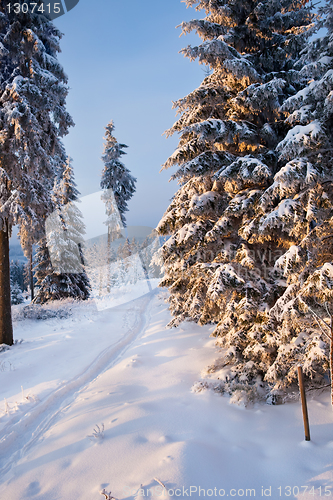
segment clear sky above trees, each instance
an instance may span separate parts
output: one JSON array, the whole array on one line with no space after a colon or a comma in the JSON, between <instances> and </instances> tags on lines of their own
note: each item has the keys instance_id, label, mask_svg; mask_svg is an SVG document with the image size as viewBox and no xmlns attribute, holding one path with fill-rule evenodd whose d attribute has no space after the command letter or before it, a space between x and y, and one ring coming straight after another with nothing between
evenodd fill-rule
<instances>
[{"instance_id":1,"label":"clear sky above trees","mask_svg":"<svg viewBox=\"0 0 333 500\"><path fill-rule=\"evenodd\" d=\"M100 175L103 165L100 159L103 149L104 125L112 118L116 126L118 139L129 146L125 160L126 166L137 179L137 191L129 204L128 225L147 225L155 228L177 188L176 182L168 184L170 172L159 173L159 169L177 145L177 138L166 139L162 133L174 123L175 111L171 109L173 101L185 96L202 81L204 68L195 63L191 63L178 53L181 48L196 41L195 35L179 38L180 30L174 27L183 21L198 16L193 9L187 9L180 0L170 0L166 3L154 0L139 1L135 0L99 0L95 2L81 0L71 12L53 21L64 34L61 44L62 52L58 57L69 77L70 94L67 100L68 108L76 124L65 140L66 151L73 159L73 164L78 187L83 196L99 190Z\"/></svg>"}]
</instances>

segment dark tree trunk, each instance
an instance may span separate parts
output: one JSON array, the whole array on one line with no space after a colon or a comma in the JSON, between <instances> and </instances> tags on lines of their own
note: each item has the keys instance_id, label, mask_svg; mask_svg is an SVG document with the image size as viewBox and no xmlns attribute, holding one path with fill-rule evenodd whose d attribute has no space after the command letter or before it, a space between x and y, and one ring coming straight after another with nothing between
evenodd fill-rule
<instances>
[{"instance_id":1,"label":"dark tree trunk","mask_svg":"<svg viewBox=\"0 0 333 500\"><path fill-rule=\"evenodd\" d=\"M8 228L0 232L0 344L3 343L9 345L13 345L13 335L11 311L11 301L10 278L9 242Z\"/></svg>"},{"instance_id":2,"label":"dark tree trunk","mask_svg":"<svg viewBox=\"0 0 333 500\"><path fill-rule=\"evenodd\" d=\"M34 287L33 270L33 262L32 247L31 249L30 257L29 270L29 276L31 295L31 301L35 300L34 299Z\"/></svg>"},{"instance_id":3,"label":"dark tree trunk","mask_svg":"<svg viewBox=\"0 0 333 500\"><path fill-rule=\"evenodd\" d=\"M331 386L331 405L333 409L333 316L331 316L331 326L330 330L331 336L330 334L331 339L330 348L330 368Z\"/></svg>"},{"instance_id":4,"label":"dark tree trunk","mask_svg":"<svg viewBox=\"0 0 333 500\"><path fill-rule=\"evenodd\" d=\"M111 257L110 252L111 254L111 229L112 228L108 227L107 247L107 293L110 293L111 286L110 285L110 273Z\"/></svg>"}]
</instances>

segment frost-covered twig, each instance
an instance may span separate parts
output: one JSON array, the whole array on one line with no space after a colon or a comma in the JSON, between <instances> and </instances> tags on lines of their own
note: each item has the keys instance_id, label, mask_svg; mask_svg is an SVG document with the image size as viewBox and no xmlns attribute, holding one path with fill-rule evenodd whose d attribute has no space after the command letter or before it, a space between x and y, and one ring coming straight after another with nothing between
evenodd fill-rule
<instances>
[{"instance_id":1,"label":"frost-covered twig","mask_svg":"<svg viewBox=\"0 0 333 500\"><path fill-rule=\"evenodd\" d=\"M29 393L25 396L24 393L23 386L21 386L22 396L22 401L24 402L25 400L30 401L37 401L38 399L39 398Z\"/></svg>"},{"instance_id":2,"label":"frost-covered twig","mask_svg":"<svg viewBox=\"0 0 333 500\"><path fill-rule=\"evenodd\" d=\"M328 303L326 301L325 303L325 307L328 314L330 318L330 328L332 331L333 322L333 318L331 313L328 307Z\"/></svg>"},{"instance_id":3,"label":"frost-covered twig","mask_svg":"<svg viewBox=\"0 0 333 500\"><path fill-rule=\"evenodd\" d=\"M104 425L102 422L101 427L100 426L96 424L96 428L93 429L93 431L92 435L88 435L87 437L92 441L95 439L103 439L104 437Z\"/></svg>"},{"instance_id":4,"label":"frost-covered twig","mask_svg":"<svg viewBox=\"0 0 333 500\"><path fill-rule=\"evenodd\" d=\"M166 489L166 487L158 478L154 477L153 479L158 483L165 489Z\"/></svg>"},{"instance_id":5,"label":"frost-covered twig","mask_svg":"<svg viewBox=\"0 0 333 500\"><path fill-rule=\"evenodd\" d=\"M5 409L5 413L8 414L10 413L10 408L8 403L5 397L4 399Z\"/></svg>"},{"instance_id":6,"label":"frost-covered twig","mask_svg":"<svg viewBox=\"0 0 333 500\"><path fill-rule=\"evenodd\" d=\"M28 402L30 398L29 393L26 397L24 394L23 386L21 386L22 396L22 401L25 402L23 401L28 400Z\"/></svg>"},{"instance_id":7,"label":"frost-covered twig","mask_svg":"<svg viewBox=\"0 0 333 500\"><path fill-rule=\"evenodd\" d=\"M102 496L103 495L104 495L106 500L116 500L116 498L112 496L111 497L111 492L107 493L105 489L104 489L100 492Z\"/></svg>"},{"instance_id":8,"label":"frost-covered twig","mask_svg":"<svg viewBox=\"0 0 333 500\"><path fill-rule=\"evenodd\" d=\"M306 306L309 309L317 323L321 331L326 337L329 341L330 339L330 338L328 334L324 331L319 322L319 319L329 330L330 328L330 326L317 314L313 311L311 307L307 304L299 297L298 297Z\"/></svg>"},{"instance_id":9,"label":"frost-covered twig","mask_svg":"<svg viewBox=\"0 0 333 500\"><path fill-rule=\"evenodd\" d=\"M306 391L316 390L320 390L328 387L331 387L331 384L326 384L326 385L315 387L308 387L307 386Z\"/></svg>"},{"instance_id":10,"label":"frost-covered twig","mask_svg":"<svg viewBox=\"0 0 333 500\"><path fill-rule=\"evenodd\" d=\"M314 312L309 308L314 317L314 318L316 321L320 329L324 336L326 336L328 340L330 340L329 336L327 334L322 328ZM327 323L326 325L328 326Z\"/></svg>"}]
</instances>

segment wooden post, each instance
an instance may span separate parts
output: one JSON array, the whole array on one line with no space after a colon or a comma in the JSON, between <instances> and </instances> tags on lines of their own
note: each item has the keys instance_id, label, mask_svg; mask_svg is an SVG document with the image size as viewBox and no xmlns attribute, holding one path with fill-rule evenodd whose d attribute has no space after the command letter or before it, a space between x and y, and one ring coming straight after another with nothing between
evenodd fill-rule
<instances>
[{"instance_id":1,"label":"wooden post","mask_svg":"<svg viewBox=\"0 0 333 500\"><path fill-rule=\"evenodd\" d=\"M302 368L300 365L298 368L298 376L300 392L301 396L302 408L304 425L305 435L305 439L306 441L310 441L310 434L309 423L307 407L305 390L304 388L303 375Z\"/></svg>"}]
</instances>

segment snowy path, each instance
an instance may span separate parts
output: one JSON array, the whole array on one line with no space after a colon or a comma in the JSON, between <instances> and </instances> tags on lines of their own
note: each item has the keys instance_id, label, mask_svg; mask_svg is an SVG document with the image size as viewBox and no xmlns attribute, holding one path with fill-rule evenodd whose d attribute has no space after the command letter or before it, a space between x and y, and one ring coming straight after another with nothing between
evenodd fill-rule
<instances>
[{"instance_id":1,"label":"snowy path","mask_svg":"<svg viewBox=\"0 0 333 500\"><path fill-rule=\"evenodd\" d=\"M1 452L3 472L7 470L6 461L10 462L10 468L1 479L0 500L103 500L100 491L104 488L119 500L138 500L144 498L246 498L295 498L309 500L333 497L333 417L328 394L309 398L311 442L305 442L300 403L277 406L258 405L248 410L229 404L229 399L207 391L198 394L191 392L191 386L199 379L200 370L215 360L214 340L209 338L211 328L185 323L172 330L164 329L170 316L163 298L164 292L159 292L99 314L86 313L86 320L82 319L82 309L77 309L81 321L36 322L29 333L26 323L23 327L30 340L0 356L0 364L3 359L15 366L15 371L0 372L0 380L6 380L9 385L5 390L14 394L8 401L16 401L15 388L33 360L40 363L39 376L30 375L29 389L35 394L40 394L40 403L26 402L16 410L12 403L10 414L1 416L0 422L7 445ZM104 438L90 438L96 425L105 425ZM96 345L91 342L91 331L104 349L96 356ZM67 359L64 366L53 363L60 355ZM67 383L59 382L65 372L72 374ZM76 358L69 352L68 345L77 347ZM154 478L164 482L168 491L162 490ZM42 363L42 353L48 351L47 362ZM112 344L107 329L111 327L113 332ZM63 399L54 395L64 390ZM16 441L9 441L13 435L16 428ZM67 367L69 358L75 364ZM50 379L49 368L55 369ZM45 329L41 338L39 328ZM44 415L39 412L45 404ZM92 352L86 354L89 344Z\"/></svg>"},{"instance_id":2,"label":"snowy path","mask_svg":"<svg viewBox=\"0 0 333 500\"><path fill-rule=\"evenodd\" d=\"M148 306L153 297L153 293L136 300L134 305L128 304L123 318L125 325L125 333L119 340L102 351L85 369L70 380L63 383L42 400L37 402L31 410L21 415L15 415L7 424L0 435L0 480L20 458L24 457L28 451L42 439L47 429L51 427L62 412L66 411L84 388L105 370L113 366L144 329L146 322L149 317ZM111 324L113 310L109 312Z\"/></svg>"}]
</instances>

